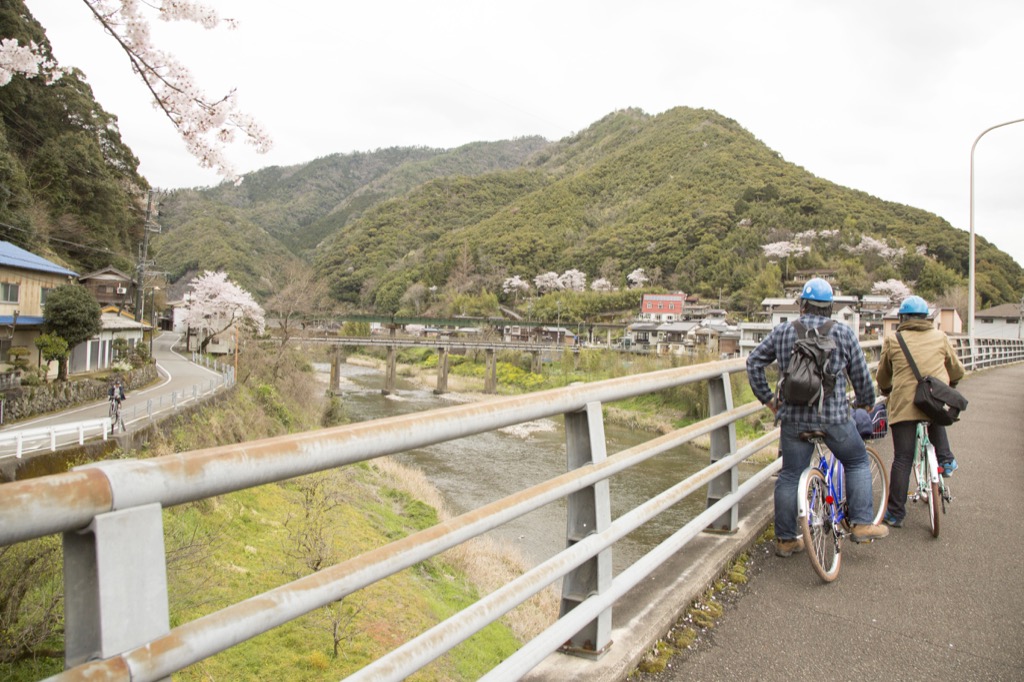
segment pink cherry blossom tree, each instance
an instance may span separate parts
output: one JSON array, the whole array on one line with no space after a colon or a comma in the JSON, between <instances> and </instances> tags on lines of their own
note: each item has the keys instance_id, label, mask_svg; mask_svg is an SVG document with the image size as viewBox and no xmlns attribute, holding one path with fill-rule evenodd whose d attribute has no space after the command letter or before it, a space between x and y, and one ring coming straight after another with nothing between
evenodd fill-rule
<instances>
[{"instance_id":1,"label":"pink cherry blossom tree","mask_svg":"<svg viewBox=\"0 0 1024 682\"><path fill-rule=\"evenodd\" d=\"M538 291L542 294L558 291L563 289L563 285L556 272L551 271L539 275L534 278L534 283Z\"/></svg>"},{"instance_id":2,"label":"pink cherry blossom tree","mask_svg":"<svg viewBox=\"0 0 1024 682\"><path fill-rule=\"evenodd\" d=\"M159 49L152 43L149 17L154 14L162 21L192 21L210 30L222 24L235 29L235 20L220 18L214 10L202 3L179 0L161 0L157 2L141 2L137 0L83 0L103 30L117 42L128 57L133 70L149 89L155 106L166 115L183 140L187 149L204 168L211 168L226 178L237 181L237 174L225 156L225 145L232 143L239 134L260 153L268 152L272 144L270 137L254 119L238 109L234 89L219 98L210 98L197 85L190 71L173 56ZM6 85L16 73L28 77L43 76L52 81L60 72L36 44L20 45L17 40L5 39L0 42L0 86Z\"/></svg>"},{"instance_id":3,"label":"pink cherry blossom tree","mask_svg":"<svg viewBox=\"0 0 1024 682\"><path fill-rule=\"evenodd\" d=\"M264 312L249 293L228 279L227 273L206 271L204 275L194 278L190 283L192 290L187 298L189 304L183 321L190 327L198 330L200 342L199 347L201 352L205 350L212 338L236 326L250 328L258 334L262 333L265 327Z\"/></svg>"},{"instance_id":4,"label":"pink cherry blossom tree","mask_svg":"<svg viewBox=\"0 0 1024 682\"><path fill-rule=\"evenodd\" d=\"M637 268L626 276L630 289L643 287L646 283L650 282L650 278L645 272L643 268Z\"/></svg>"},{"instance_id":5,"label":"pink cherry blossom tree","mask_svg":"<svg viewBox=\"0 0 1024 682\"><path fill-rule=\"evenodd\" d=\"M586 291L586 274L576 269L571 269L564 272L559 278L562 288L569 291Z\"/></svg>"}]
</instances>

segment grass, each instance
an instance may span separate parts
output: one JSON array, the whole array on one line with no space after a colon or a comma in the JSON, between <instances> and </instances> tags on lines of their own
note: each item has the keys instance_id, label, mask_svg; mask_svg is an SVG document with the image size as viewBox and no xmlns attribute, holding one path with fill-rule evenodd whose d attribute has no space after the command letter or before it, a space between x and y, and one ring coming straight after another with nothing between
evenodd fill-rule
<instances>
[{"instance_id":1,"label":"grass","mask_svg":"<svg viewBox=\"0 0 1024 682\"><path fill-rule=\"evenodd\" d=\"M171 626L189 622L433 525L449 516L439 495L422 473L383 459L248 489L164 510ZM485 539L477 539L406 569L176 673L174 680L281 680L285 682L343 678L521 574L528 566L520 556ZM262 372L272 364L256 355L245 359L238 387L224 403L202 409L168 428L132 457L143 458L317 428L325 410L338 410L312 391L315 384L300 370L283 372L276 382ZM522 640L539 632L557 616L557 595L550 590L474 635L409 680L476 680L519 647ZM62 670L61 641L54 642L57 653L0 665L0 680L37 680Z\"/></svg>"}]
</instances>

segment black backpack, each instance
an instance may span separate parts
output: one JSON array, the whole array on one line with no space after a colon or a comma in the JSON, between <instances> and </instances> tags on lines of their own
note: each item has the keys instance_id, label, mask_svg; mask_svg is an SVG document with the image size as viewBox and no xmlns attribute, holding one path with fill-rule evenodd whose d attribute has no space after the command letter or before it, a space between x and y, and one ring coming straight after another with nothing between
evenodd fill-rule
<instances>
[{"instance_id":1,"label":"black backpack","mask_svg":"<svg viewBox=\"0 0 1024 682\"><path fill-rule=\"evenodd\" d=\"M829 335L831 328L835 325L835 320L829 320L817 329L809 329L797 320L791 323L798 337L795 343L786 368L779 382L778 393L784 402L791 405L812 406L816 405L820 412L825 398L833 392L837 378L827 371L827 364L836 346L835 342Z\"/></svg>"}]
</instances>

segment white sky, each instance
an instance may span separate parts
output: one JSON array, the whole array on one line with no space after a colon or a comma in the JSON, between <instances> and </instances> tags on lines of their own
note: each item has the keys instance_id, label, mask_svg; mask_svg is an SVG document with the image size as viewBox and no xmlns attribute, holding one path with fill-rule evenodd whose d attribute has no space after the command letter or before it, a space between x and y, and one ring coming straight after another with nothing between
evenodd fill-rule
<instances>
[{"instance_id":1,"label":"white sky","mask_svg":"<svg viewBox=\"0 0 1024 682\"><path fill-rule=\"evenodd\" d=\"M470 142L538 134L553 141L581 130L616 109L637 107L653 115L678 105L713 109L737 122L786 159L823 178L882 198L934 212L965 231L970 227L971 143L988 127L1024 117L1024 92L1019 79L1024 62L1024 4L1018 0L631 0L376 0L369 2L306 0L207 0L220 14L240 21L236 31L154 22L156 42L188 66L211 98L237 87L241 109L264 124L276 147L262 157L241 146L228 152L239 172L306 162L324 155L410 145L450 148ZM28 8L45 27L59 62L84 70L102 107L118 116L123 138L141 160L140 173L159 188L214 185L221 178L198 167L166 120L150 106L147 92L112 39L104 35L81 1L27 0ZM984 135L975 152L975 231L1024 263L1024 126L1003 127Z\"/></svg>"}]
</instances>

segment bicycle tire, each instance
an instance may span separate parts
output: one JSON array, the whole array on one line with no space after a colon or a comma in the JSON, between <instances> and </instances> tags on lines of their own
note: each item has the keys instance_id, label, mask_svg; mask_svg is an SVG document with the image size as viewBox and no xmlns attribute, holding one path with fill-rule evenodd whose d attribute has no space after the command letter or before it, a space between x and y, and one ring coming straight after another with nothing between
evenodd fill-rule
<instances>
[{"instance_id":1,"label":"bicycle tire","mask_svg":"<svg viewBox=\"0 0 1024 682\"><path fill-rule=\"evenodd\" d=\"M872 447L866 446L869 462L873 495L873 508L874 514L872 523L877 524L881 522L887 507L889 488L889 479L888 472L879 453Z\"/></svg>"},{"instance_id":2,"label":"bicycle tire","mask_svg":"<svg viewBox=\"0 0 1024 682\"><path fill-rule=\"evenodd\" d=\"M930 484L929 507L929 512L931 532L933 538L937 538L939 534L939 527L940 506L942 503L940 496L939 485L936 481Z\"/></svg>"},{"instance_id":3,"label":"bicycle tire","mask_svg":"<svg viewBox=\"0 0 1024 682\"><path fill-rule=\"evenodd\" d=\"M828 502L828 487L824 476L818 468L810 468L801 475L798 491L799 501L798 521L805 544L805 548L812 567L822 580L830 582L838 577L841 560L841 537L833 521L835 517L835 502Z\"/></svg>"}]
</instances>

